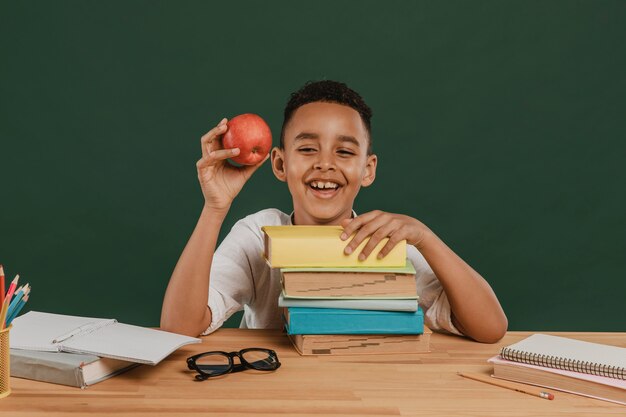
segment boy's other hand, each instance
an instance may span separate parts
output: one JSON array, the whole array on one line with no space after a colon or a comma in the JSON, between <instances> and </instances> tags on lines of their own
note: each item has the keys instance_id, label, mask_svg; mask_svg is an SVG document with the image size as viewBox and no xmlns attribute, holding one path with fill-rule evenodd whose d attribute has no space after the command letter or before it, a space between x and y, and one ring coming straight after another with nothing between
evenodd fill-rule
<instances>
[{"instance_id":1,"label":"boy's other hand","mask_svg":"<svg viewBox=\"0 0 626 417\"><path fill-rule=\"evenodd\" d=\"M364 260L368 257L378 244L383 238L389 238L388 242L385 244L377 256L380 259L387 255L400 241L406 240L408 244L412 245L419 249L427 236L433 232L417 219L404 215L391 213L375 210L356 217L351 219L345 219L341 221L344 231L341 236L341 240L347 240L353 233L357 232L343 251L347 254L351 254L367 237L371 237L369 241L364 247L359 256L359 260Z\"/></svg>"},{"instance_id":2,"label":"boy's other hand","mask_svg":"<svg viewBox=\"0 0 626 417\"><path fill-rule=\"evenodd\" d=\"M205 206L214 210L227 212L233 200L242 189L244 184L259 167L268 159L269 155L262 161L256 165L235 167L225 160L239 154L239 148L223 149L222 138L227 130L227 119L223 118L220 123L201 138L202 157L196 164L200 183L205 201Z\"/></svg>"}]
</instances>

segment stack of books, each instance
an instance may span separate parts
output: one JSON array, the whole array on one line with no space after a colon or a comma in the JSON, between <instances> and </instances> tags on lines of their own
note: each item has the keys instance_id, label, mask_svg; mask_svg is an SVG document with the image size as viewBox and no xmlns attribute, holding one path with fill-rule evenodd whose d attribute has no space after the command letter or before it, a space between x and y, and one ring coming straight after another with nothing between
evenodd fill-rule
<instances>
[{"instance_id":1,"label":"stack of books","mask_svg":"<svg viewBox=\"0 0 626 417\"><path fill-rule=\"evenodd\" d=\"M403 353L428 352L431 331L424 327L423 312L419 306L415 277L416 271L406 256L406 242L400 242L383 260L376 257L379 250L386 244L386 240L381 241L365 261L359 261L358 256L368 240L363 242L349 256L343 253L349 241L339 239L343 229L338 226L264 226L263 230L265 242L265 257L270 266L281 270L282 291L278 303L283 309L286 330L296 349L303 355L342 354Z\"/></svg>"},{"instance_id":2,"label":"stack of books","mask_svg":"<svg viewBox=\"0 0 626 417\"><path fill-rule=\"evenodd\" d=\"M544 334L535 334L525 339L502 349L501 353L488 361L494 365L494 377L558 390L626 405L626 348L582 341L574 339Z\"/></svg>"}]
</instances>

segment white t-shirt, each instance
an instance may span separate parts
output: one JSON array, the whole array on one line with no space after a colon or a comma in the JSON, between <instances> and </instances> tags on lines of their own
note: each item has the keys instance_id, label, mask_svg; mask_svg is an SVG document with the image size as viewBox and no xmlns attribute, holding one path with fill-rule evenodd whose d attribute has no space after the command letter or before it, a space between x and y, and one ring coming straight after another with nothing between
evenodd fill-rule
<instances>
[{"instance_id":1,"label":"white t-shirt","mask_svg":"<svg viewBox=\"0 0 626 417\"><path fill-rule=\"evenodd\" d=\"M244 313L240 328L282 328L283 324L278 299L281 289L279 269L270 269L263 256L264 246L262 226L279 225L292 225L291 217L277 209L272 208L263 210L243 218L236 223L217 249L214 255L211 269L208 305L212 313L212 324L202 333L205 335L217 330L232 314L243 309ZM425 324L434 331L444 331L461 335L451 322L451 308L445 292L434 273L420 252L413 246L407 244L407 256L415 267L419 304L425 312Z\"/></svg>"}]
</instances>

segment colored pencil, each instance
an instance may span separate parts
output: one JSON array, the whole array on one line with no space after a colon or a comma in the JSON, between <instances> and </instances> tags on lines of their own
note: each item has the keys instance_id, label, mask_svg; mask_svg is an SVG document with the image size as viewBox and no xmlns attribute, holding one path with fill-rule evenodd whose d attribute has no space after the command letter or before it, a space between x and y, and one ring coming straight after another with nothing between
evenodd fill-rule
<instances>
[{"instance_id":1,"label":"colored pencil","mask_svg":"<svg viewBox=\"0 0 626 417\"><path fill-rule=\"evenodd\" d=\"M19 282L19 273L13 280L9 286L9 287L6 293L5 300L8 299L10 300L14 293L17 286L18 280Z\"/></svg>"},{"instance_id":2,"label":"colored pencil","mask_svg":"<svg viewBox=\"0 0 626 417\"><path fill-rule=\"evenodd\" d=\"M28 300L29 299L29 295L25 295L20 301L16 307L12 315L7 319L7 323L6 327L10 326L12 322L17 316L23 308Z\"/></svg>"},{"instance_id":3,"label":"colored pencil","mask_svg":"<svg viewBox=\"0 0 626 417\"><path fill-rule=\"evenodd\" d=\"M554 396L553 394L534 387L518 383L497 379L482 374L470 373L472 374L456 372L457 374L463 377L474 380L509 389L523 393L546 399L553 400Z\"/></svg>"},{"instance_id":4,"label":"colored pencil","mask_svg":"<svg viewBox=\"0 0 626 417\"><path fill-rule=\"evenodd\" d=\"M3 302L5 297L5 276L4 272L3 265L0 264L0 302Z\"/></svg>"},{"instance_id":5,"label":"colored pencil","mask_svg":"<svg viewBox=\"0 0 626 417\"><path fill-rule=\"evenodd\" d=\"M9 309L10 309L12 304L16 301L14 300L18 297L20 297L23 295L24 285L20 285L15 291L10 305L9 304ZM8 313L7 314L8 316Z\"/></svg>"},{"instance_id":6,"label":"colored pencil","mask_svg":"<svg viewBox=\"0 0 626 417\"><path fill-rule=\"evenodd\" d=\"M11 300L19 279L19 275L16 276L10 285L4 300L2 304L2 308L0 312L0 325L4 330L5 326L6 316Z\"/></svg>"},{"instance_id":7,"label":"colored pencil","mask_svg":"<svg viewBox=\"0 0 626 417\"><path fill-rule=\"evenodd\" d=\"M22 298L24 296L28 295L30 291L30 287L28 283L20 289L15 294L8 308L7 315L7 317L10 317L16 306Z\"/></svg>"}]
</instances>

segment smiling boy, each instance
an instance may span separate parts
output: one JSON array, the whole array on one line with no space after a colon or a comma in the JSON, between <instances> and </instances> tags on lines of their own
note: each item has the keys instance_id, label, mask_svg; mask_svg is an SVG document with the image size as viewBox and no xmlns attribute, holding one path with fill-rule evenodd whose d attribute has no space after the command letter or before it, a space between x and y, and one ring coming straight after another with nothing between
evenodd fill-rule
<instances>
[{"instance_id":1,"label":"smiling boy","mask_svg":"<svg viewBox=\"0 0 626 417\"><path fill-rule=\"evenodd\" d=\"M377 156L373 154L370 124L371 111L360 96L344 84L332 81L310 82L293 94L286 106L280 145L271 151L271 164L275 177L287 184L293 200L293 213L288 215L276 209L265 209L238 221L216 250L218 234L232 202L247 180L266 160L254 166L234 167L225 160L239 153L239 149L223 149L221 138L227 129L226 118L201 138L202 157L197 164L198 175L205 201L198 223L173 272L164 299L161 320L161 329L189 335L208 334L217 329L236 311L245 310L241 328L281 328L283 319L276 301L281 290L279 270L271 270L262 257L263 248L262 225L340 225L344 227L345 252L350 254L365 238L370 237L359 257L367 258L381 239L390 238L377 256L383 257L401 240L407 240L407 255L417 271L416 280L426 324L433 330L468 336L478 341L492 343L500 339L507 330L507 319L490 285L419 220L406 215L374 211L357 216L352 207L360 188L373 184L376 174Z\"/></svg>"}]
</instances>

